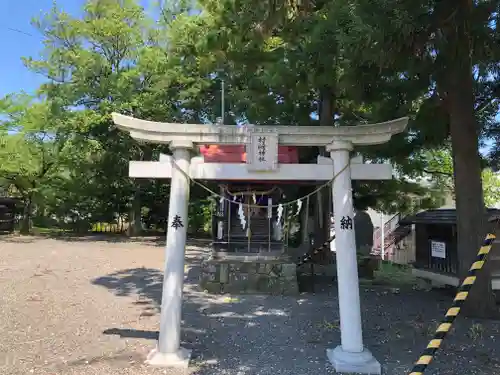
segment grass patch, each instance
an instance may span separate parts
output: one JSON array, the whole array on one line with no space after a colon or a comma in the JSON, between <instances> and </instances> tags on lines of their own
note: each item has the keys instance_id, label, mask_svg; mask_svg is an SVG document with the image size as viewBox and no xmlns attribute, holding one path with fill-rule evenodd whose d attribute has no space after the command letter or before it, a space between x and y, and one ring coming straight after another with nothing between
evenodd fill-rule
<instances>
[{"instance_id":1,"label":"grass patch","mask_svg":"<svg viewBox=\"0 0 500 375\"><path fill-rule=\"evenodd\" d=\"M394 264L385 262L380 262L379 269L375 271L375 276L374 280L371 280L371 284L385 285L395 287L416 287L420 286L421 282L419 279L412 274L412 267L399 265Z\"/></svg>"},{"instance_id":2,"label":"grass patch","mask_svg":"<svg viewBox=\"0 0 500 375\"><path fill-rule=\"evenodd\" d=\"M128 222L127 224L123 223L123 224L103 222L98 222L93 224L92 223L91 232L106 233L119 233L124 232L126 231L128 227Z\"/></svg>"},{"instance_id":3,"label":"grass patch","mask_svg":"<svg viewBox=\"0 0 500 375\"><path fill-rule=\"evenodd\" d=\"M239 298L233 297L228 296L223 299L224 304L225 303L237 303L241 301L238 299Z\"/></svg>"},{"instance_id":4,"label":"grass patch","mask_svg":"<svg viewBox=\"0 0 500 375\"><path fill-rule=\"evenodd\" d=\"M31 234L36 235L44 235L49 236L60 235L64 234L68 232L66 229L60 228L56 228L40 227L34 226L33 228L32 226Z\"/></svg>"}]
</instances>

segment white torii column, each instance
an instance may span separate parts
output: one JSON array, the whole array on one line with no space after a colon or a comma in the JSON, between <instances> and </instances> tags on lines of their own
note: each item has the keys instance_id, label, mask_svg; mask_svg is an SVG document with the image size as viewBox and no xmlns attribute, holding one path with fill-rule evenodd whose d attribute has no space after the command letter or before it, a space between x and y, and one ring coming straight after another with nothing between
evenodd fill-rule
<instances>
[{"instance_id":1,"label":"white torii column","mask_svg":"<svg viewBox=\"0 0 500 375\"><path fill-rule=\"evenodd\" d=\"M381 374L381 365L363 345L358 272L354 226L350 162L350 157L349 153L353 147L351 142L335 141L326 147L333 160L335 174L344 169L333 182L332 192L335 222L337 271L340 324L341 336L341 345L333 349L327 349L327 356L337 372L348 373Z\"/></svg>"},{"instance_id":2,"label":"white torii column","mask_svg":"<svg viewBox=\"0 0 500 375\"><path fill-rule=\"evenodd\" d=\"M167 367L178 367L187 368L191 355L191 350L180 347L181 331L181 317L183 293L184 269L184 262L188 216L188 210L190 183L189 179L177 168L173 168L172 173L170 192L168 222L165 255L165 261L160 320L160 332L157 346L148 356L146 363L156 366ZM176 141L169 142L174 161L180 169L189 174L190 162L190 151L194 144L190 141Z\"/></svg>"}]
</instances>

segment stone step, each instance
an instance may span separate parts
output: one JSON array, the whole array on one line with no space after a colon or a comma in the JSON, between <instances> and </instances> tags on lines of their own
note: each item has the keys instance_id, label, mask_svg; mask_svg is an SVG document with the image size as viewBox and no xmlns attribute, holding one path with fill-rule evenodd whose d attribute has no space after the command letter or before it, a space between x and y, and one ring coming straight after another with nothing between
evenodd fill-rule
<instances>
[{"instance_id":1,"label":"stone step","mask_svg":"<svg viewBox=\"0 0 500 375\"><path fill-rule=\"evenodd\" d=\"M229 243L243 244L247 244L249 242L244 240L240 240L238 241L229 241ZM263 241L253 241L251 242L258 245L262 244L266 244L270 242L266 240L261 240ZM227 239L220 239L222 240L212 241L215 243L228 243ZM283 242L279 241L273 241L275 240L271 241L271 244L282 245L283 245Z\"/></svg>"},{"instance_id":2,"label":"stone step","mask_svg":"<svg viewBox=\"0 0 500 375\"><path fill-rule=\"evenodd\" d=\"M224 251L232 253L266 253L270 251L276 251L281 254L284 246L283 243L271 243L260 241L252 242L249 247L248 242L242 241L232 241L228 242L224 241L214 241L213 244L214 247L220 249L217 251Z\"/></svg>"},{"instance_id":3,"label":"stone step","mask_svg":"<svg viewBox=\"0 0 500 375\"><path fill-rule=\"evenodd\" d=\"M262 227L250 225L250 229L253 231L257 231L266 232L266 234L269 230L268 227ZM233 232L246 232L246 231L248 227L247 226L244 230L241 226L237 225L239 226L230 227L230 230Z\"/></svg>"},{"instance_id":4,"label":"stone step","mask_svg":"<svg viewBox=\"0 0 500 375\"><path fill-rule=\"evenodd\" d=\"M244 236L230 236L229 238L225 236L221 239L225 241L240 242L247 242L249 241L248 237ZM269 239L267 235L266 236L252 235L250 238L250 242L267 242Z\"/></svg>"},{"instance_id":5,"label":"stone step","mask_svg":"<svg viewBox=\"0 0 500 375\"><path fill-rule=\"evenodd\" d=\"M492 278L499 279L500 277L500 270L492 270L491 275Z\"/></svg>"},{"instance_id":6,"label":"stone step","mask_svg":"<svg viewBox=\"0 0 500 375\"><path fill-rule=\"evenodd\" d=\"M250 224L250 228L254 229L269 230L269 228L266 224L266 226L257 225L253 225L253 224L254 223ZM239 224L238 225L234 225L230 227L231 230L235 230L236 231L241 230L246 230L246 228L249 226L247 225L245 229L241 228L243 227ZM272 228L271 229L272 231Z\"/></svg>"},{"instance_id":7,"label":"stone step","mask_svg":"<svg viewBox=\"0 0 500 375\"><path fill-rule=\"evenodd\" d=\"M267 228L260 228L251 226L250 229L253 234L257 234L268 235L269 232ZM239 228L230 228L230 234L242 235L246 235L247 229L242 229L241 227Z\"/></svg>"},{"instance_id":8,"label":"stone step","mask_svg":"<svg viewBox=\"0 0 500 375\"><path fill-rule=\"evenodd\" d=\"M269 233L268 229L250 227L250 230L252 234L255 234L268 235ZM247 231L247 229L242 229L230 228L229 232L231 236L232 235L246 235ZM225 234L227 235L228 232L226 230ZM270 233L273 233L273 231L270 231Z\"/></svg>"},{"instance_id":9,"label":"stone step","mask_svg":"<svg viewBox=\"0 0 500 375\"><path fill-rule=\"evenodd\" d=\"M269 224L266 222L250 222L250 226L255 227L269 228ZM239 222L234 222L231 224L231 228L236 227L242 228L241 227L241 223ZM248 220L246 224L247 226L248 224ZM226 225L227 227L227 224Z\"/></svg>"}]
</instances>

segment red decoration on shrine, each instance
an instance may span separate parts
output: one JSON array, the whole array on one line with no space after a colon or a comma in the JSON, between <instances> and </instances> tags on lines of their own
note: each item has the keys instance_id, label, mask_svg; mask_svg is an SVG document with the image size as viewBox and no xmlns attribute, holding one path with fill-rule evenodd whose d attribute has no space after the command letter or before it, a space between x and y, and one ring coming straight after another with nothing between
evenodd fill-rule
<instances>
[{"instance_id":1,"label":"red decoration on shrine","mask_svg":"<svg viewBox=\"0 0 500 375\"><path fill-rule=\"evenodd\" d=\"M200 151L203 156L206 163L246 163L246 151L244 145L207 145L205 146L200 146ZM281 164L291 164L299 162L297 147L285 146L278 146L278 162Z\"/></svg>"}]
</instances>

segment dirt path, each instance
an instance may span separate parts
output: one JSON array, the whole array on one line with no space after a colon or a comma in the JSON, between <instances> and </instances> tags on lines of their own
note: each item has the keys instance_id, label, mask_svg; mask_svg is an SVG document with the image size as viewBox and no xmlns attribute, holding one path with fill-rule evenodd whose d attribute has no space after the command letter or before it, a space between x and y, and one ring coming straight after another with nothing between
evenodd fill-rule
<instances>
[{"instance_id":1,"label":"dirt path","mask_svg":"<svg viewBox=\"0 0 500 375\"><path fill-rule=\"evenodd\" d=\"M63 240L28 237L18 238L0 238L0 375L43 374L60 375L131 375L182 374L182 371L167 371L144 366L143 359L154 346L159 324L158 310L161 296L163 249L159 241L106 241L95 238ZM197 263L205 251L203 247L190 246L187 250L187 261L183 330L184 345L193 349L193 361L189 373L238 375L321 374L334 373L326 359L325 350L339 343L337 296L333 286L326 292L297 298L254 296L208 296L196 288ZM362 288L366 344L383 364L385 374L394 375L407 373L452 298L435 293L415 292L396 294L382 290ZM498 323L460 320L456 330L446 342L445 347L429 370L429 374L500 374Z\"/></svg>"}]
</instances>

